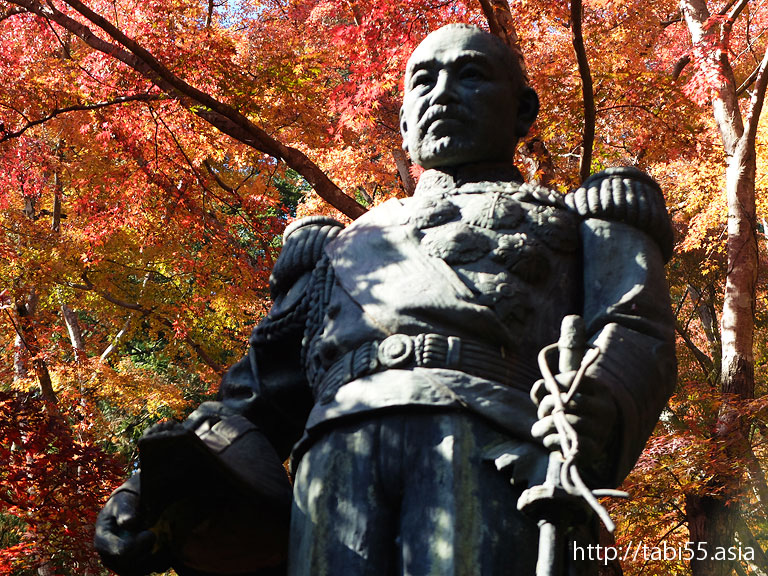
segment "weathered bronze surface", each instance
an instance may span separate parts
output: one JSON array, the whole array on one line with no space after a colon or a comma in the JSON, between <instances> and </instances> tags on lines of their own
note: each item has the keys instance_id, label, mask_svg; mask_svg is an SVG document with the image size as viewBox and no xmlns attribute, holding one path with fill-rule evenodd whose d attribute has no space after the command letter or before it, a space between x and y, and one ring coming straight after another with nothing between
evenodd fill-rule
<instances>
[{"instance_id":1,"label":"weathered bronze surface","mask_svg":"<svg viewBox=\"0 0 768 576\"><path fill-rule=\"evenodd\" d=\"M412 198L389 200L345 227L326 217L305 218L290 225L270 282L275 305L252 333L248 355L229 370L222 383L220 401L203 404L187 421L148 430L140 445L142 471L114 494L99 517L95 543L106 564L122 575L143 574L172 565L180 574L407 575L593 574L597 566L567 557L566 542L593 543L596 523L583 490L617 486L633 466L674 386L676 374L673 322L663 268L673 242L662 194L654 180L634 168L615 168L593 175L580 189L565 196L523 181L512 161L518 139L527 133L539 110L536 92L524 85L514 57L500 40L471 26L451 25L429 35L409 58L400 124L405 148L414 162L426 168ZM293 493L279 462L292 455ZM564 317L574 333L555 347Z\"/></svg>"}]
</instances>

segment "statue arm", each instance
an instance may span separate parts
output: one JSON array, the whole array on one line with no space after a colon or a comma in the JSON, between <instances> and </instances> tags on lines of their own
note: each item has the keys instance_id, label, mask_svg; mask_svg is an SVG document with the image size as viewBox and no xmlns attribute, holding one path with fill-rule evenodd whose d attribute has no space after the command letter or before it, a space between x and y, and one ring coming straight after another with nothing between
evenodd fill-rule
<instances>
[{"instance_id":1,"label":"statue arm","mask_svg":"<svg viewBox=\"0 0 768 576\"><path fill-rule=\"evenodd\" d=\"M302 358L302 343L313 287L315 266L322 256L324 247L341 229L341 225L334 220L324 217L310 217L294 222L286 231L282 250L270 278L270 288L273 305L267 316L253 331L246 356L230 368L222 379L218 401L205 403L188 419L187 426L195 429L204 419L215 419L235 414L244 416L256 425L273 446L281 459L287 458L293 446L303 432L305 423L314 401L305 373Z\"/></svg>"},{"instance_id":2,"label":"statue arm","mask_svg":"<svg viewBox=\"0 0 768 576\"><path fill-rule=\"evenodd\" d=\"M205 442L212 454L228 453L239 462L234 473L242 473L261 486L253 485L256 491L282 493L285 484L289 505L290 489L280 462L286 459L293 445L302 433L313 399L304 372L301 351L314 267L322 255L325 244L337 234L342 225L327 218L315 217L295 222L286 230L283 249L270 277L270 287L274 303L267 317L253 330L247 355L226 373L222 381L218 401L203 403L183 424L165 423L148 430L142 439L160 438L185 427L187 436L191 431ZM181 484L194 483L195 470L210 463L210 457L197 451L197 456L207 456L199 462L189 462L191 473L167 470L166 459L156 456L147 464L142 453L142 472L135 475L115 491L99 515L96 525L94 544L105 565L122 576L137 576L166 569L172 561L166 548L146 526L152 522L145 514L159 516L174 497L164 486L163 476L170 475ZM226 445L235 446L241 437L246 438L247 454L237 447L233 452ZM152 474L144 465L151 464ZM250 477L250 470L258 477Z\"/></svg>"},{"instance_id":3,"label":"statue arm","mask_svg":"<svg viewBox=\"0 0 768 576\"><path fill-rule=\"evenodd\" d=\"M287 458L293 445L300 437L313 402L312 394L305 377L301 359L301 348L303 328L297 325L282 331L279 338L261 338L259 332L273 324L269 316L254 330L246 356L231 367L223 377L217 401L204 403L189 418L186 425L196 429L202 421L241 414L258 427L274 447L279 457L283 460ZM299 312L295 318L297 323L305 317Z\"/></svg>"},{"instance_id":4,"label":"statue arm","mask_svg":"<svg viewBox=\"0 0 768 576\"><path fill-rule=\"evenodd\" d=\"M636 170L624 168L597 174L567 200L570 205L582 205L581 237L583 250L584 290L583 315L589 340L602 351L586 374L608 392L616 408L618 433L613 443L612 465L608 466L600 483L619 484L633 467L675 386L677 370L675 351L674 322L664 268L672 247L672 233L661 192L653 180ZM603 203L594 200L603 192ZM610 193L610 202L604 197Z\"/></svg>"}]
</instances>

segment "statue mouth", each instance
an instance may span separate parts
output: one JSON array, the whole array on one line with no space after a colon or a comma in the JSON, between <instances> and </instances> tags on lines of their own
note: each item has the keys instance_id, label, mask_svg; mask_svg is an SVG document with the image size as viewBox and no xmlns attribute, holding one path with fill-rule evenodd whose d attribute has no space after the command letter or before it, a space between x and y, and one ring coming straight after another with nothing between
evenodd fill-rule
<instances>
[{"instance_id":1,"label":"statue mouth","mask_svg":"<svg viewBox=\"0 0 768 576\"><path fill-rule=\"evenodd\" d=\"M437 139L445 139L443 138L453 139L463 134L464 123L458 119L452 118L437 118L428 125L424 133L425 137L429 137Z\"/></svg>"},{"instance_id":2,"label":"statue mouth","mask_svg":"<svg viewBox=\"0 0 768 576\"><path fill-rule=\"evenodd\" d=\"M462 110L455 106L433 105L428 108L422 116L419 122L419 128L422 134L439 129L441 130L448 129L452 126L461 125L467 123L467 116Z\"/></svg>"}]
</instances>

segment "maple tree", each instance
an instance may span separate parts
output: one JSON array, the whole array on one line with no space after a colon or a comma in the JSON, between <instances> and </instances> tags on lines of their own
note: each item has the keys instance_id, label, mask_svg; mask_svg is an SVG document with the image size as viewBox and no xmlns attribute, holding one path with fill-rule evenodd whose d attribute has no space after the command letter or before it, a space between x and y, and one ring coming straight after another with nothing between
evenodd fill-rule
<instances>
[{"instance_id":1,"label":"maple tree","mask_svg":"<svg viewBox=\"0 0 768 576\"><path fill-rule=\"evenodd\" d=\"M688 491L685 495L685 512L691 540L706 542L712 548L733 546L735 533L741 543L755 541L748 523L740 516L744 489L739 480L748 479L760 510L766 505L765 477L752 445L753 415L748 405L755 396L754 341L758 268L758 242L756 224L756 197L757 133L768 81L768 49L751 37L757 31L765 30L765 16L744 1L731 2L711 8L702 1L681 1L680 13L691 36L692 46L689 58L698 69L693 78L700 84L691 88L691 96L711 105L714 123L720 135L725 163L725 194L727 217L724 262L726 267L719 336L720 346L717 373L710 380L719 383L719 400L708 436L717 450L732 463L732 470L713 471L706 490ZM736 562L696 559L690 564L694 575L725 575L740 567ZM760 571L768 568L758 543ZM740 50L750 53L750 58L740 59ZM737 80L737 72L744 77Z\"/></svg>"},{"instance_id":2,"label":"maple tree","mask_svg":"<svg viewBox=\"0 0 768 576\"><path fill-rule=\"evenodd\" d=\"M614 544L671 542L749 543L766 550L766 420L764 279L757 275L762 222L766 131L758 122L767 79L764 70L768 9L756 1L597 0L561 2L486 0L240 0L236 2L154 1L0 0L0 314L0 461L9 463L0 473L0 573L85 574L100 571L90 551L90 525L100 503L132 466L134 440L149 423L164 417L180 417L215 391L219 374L244 351L248 331L269 307L267 282L284 226L294 216L321 212L347 220L389 197L411 193L417 176L401 149L398 122L404 60L426 33L454 20L485 26L513 45L542 101L542 114L521 149L520 166L528 176L564 192L577 186L588 173L623 162L640 166L662 182L678 234L677 252L668 270L679 321L680 385L654 437L626 485L634 498L609 504L619 523ZM610 566L613 574L767 574L764 555L751 561L703 563L626 561Z\"/></svg>"}]
</instances>

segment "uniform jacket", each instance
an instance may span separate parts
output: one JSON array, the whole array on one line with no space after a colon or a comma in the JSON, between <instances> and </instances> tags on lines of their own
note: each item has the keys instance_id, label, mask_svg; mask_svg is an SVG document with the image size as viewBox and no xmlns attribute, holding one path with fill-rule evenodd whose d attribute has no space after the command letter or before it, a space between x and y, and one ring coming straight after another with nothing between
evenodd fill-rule
<instances>
[{"instance_id":1,"label":"uniform jacket","mask_svg":"<svg viewBox=\"0 0 768 576\"><path fill-rule=\"evenodd\" d=\"M663 264L671 249L671 233L660 190L647 176L628 168L594 176L592 183L565 197L542 187L523 183L514 167L482 166L449 171L430 170L423 174L412 198L389 200L343 229L333 220L317 217L299 221L286 231L284 247L271 278L275 306L253 333L249 355L226 374L221 388L222 400L257 423L284 456L300 438L298 455L311 445L312 438L341 420L410 407L469 410L493 422L521 442L534 443L529 432L537 414L528 392L540 375L536 361L539 349L558 340L561 319L570 313L584 316L588 340L601 352L586 374L602 383L619 408L619 430L613 431L612 466L600 484L618 484L633 466L672 391L676 375L673 322Z\"/></svg>"}]
</instances>

